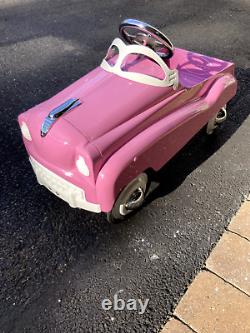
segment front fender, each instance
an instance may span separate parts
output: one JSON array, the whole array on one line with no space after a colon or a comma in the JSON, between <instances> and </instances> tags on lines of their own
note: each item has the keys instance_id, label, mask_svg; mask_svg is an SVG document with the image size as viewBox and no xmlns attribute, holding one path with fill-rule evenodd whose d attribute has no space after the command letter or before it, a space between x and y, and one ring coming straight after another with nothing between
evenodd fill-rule
<instances>
[{"instance_id":1,"label":"front fender","mask_svg":"<svg viewBox=\"0 0 250 333\"><path fill-rule=\"evenodd\" d=\"M97 198L103 212L107 212L111 210L116 199L121 190L135 177L142 172L150 168L158 170L184 146L208 121L213 115L235 95L237 84L234 75L227 74L218 78L213 84L208 93L197 101L188 104L167 115L162 119L148 128L132 139L110 157L100 171L97 178L96 185Z\"/></svg>"}]
</instances>

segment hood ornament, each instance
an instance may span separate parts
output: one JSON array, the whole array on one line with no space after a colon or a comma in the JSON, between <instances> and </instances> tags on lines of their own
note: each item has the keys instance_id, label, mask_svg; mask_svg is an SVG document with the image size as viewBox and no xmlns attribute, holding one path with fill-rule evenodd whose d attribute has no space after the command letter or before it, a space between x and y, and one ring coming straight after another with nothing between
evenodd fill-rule
<instances>
[{"instance_id":1,"label":"hood ornament","mask_svg":"<svg viewBox=\"0 0 250 333\"><path fill-rule=\"evenodd\" d=\"M46 136L50 129L57 119L63 115L65 113L80 105L81 103L79 99L75 98L71 98L65 102L51 111L45 119L41 127L41 136L44 137Z\"/></svg>"}]
</instances>

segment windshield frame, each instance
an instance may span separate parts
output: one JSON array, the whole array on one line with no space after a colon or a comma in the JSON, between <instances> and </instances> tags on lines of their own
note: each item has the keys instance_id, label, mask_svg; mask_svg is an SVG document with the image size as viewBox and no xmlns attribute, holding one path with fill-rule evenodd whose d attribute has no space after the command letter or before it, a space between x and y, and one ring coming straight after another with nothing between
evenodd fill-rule
<instances>
[{"instance_id":1,"label":"windshield frame","mask_svg":"<svg viewBox=\"0 0 250 333\"><path fill-rule=\"evenodd\" d=\"M127 45L119 38L115 38L111 44L108 50L107 54L113 47L118 49L118 52L116 62L112 65L104 58L100 66L105 70L127 79L133 81L158 87L168 87L173 86L173 89L177 89L178 85L178 69L171 70L167 65L157 53L148 47L141 45ZM161 68L164 74L164 78L162 79L158 78L145 74L133 72L130 72L122 70L122 64L124 60L127 56L133 54L144 55L157 63Z\"/></svg>"}]
</instances>

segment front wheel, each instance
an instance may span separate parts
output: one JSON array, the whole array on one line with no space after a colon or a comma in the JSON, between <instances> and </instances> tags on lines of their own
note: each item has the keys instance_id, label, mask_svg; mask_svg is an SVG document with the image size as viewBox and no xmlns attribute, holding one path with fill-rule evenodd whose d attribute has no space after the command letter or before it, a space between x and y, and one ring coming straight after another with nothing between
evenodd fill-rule
<instances>
[{"instance_id":1,"label":"front wheel","mask_svg":"<svg viewBox=\"0 0 250 333\"><path fill-rule=\"evenodd\" d=\"M111 211L112 212L107 213L107 218L109 222L116 223L124 219L130 214L141 207L145 199L146 192L148 188L148 177L146 173L142 173L135 178L122 190L117 199Z\"/></svg>"},{"instance_id":2,"label":"front wheel","mask_svg":"<svg viewBox=\"0 0 250 333\"><path fill-rule=\"evenodd\" d=\"M225 106L221 108L219 112L212 118L211 118L207 124L206 131L207 134L209 135L213 134L216 128L222 123L226 120L227 116L226 104Z\"/></svg>"}]
</instances>

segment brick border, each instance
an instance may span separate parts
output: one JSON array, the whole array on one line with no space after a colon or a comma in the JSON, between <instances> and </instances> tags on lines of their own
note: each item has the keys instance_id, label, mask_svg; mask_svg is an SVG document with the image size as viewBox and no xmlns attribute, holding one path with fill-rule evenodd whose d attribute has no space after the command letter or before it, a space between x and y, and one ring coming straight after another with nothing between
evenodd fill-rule
<instances>
[{"instance_id":1,"label":"brick border","mask_svg":"<svg viewBox=\"0 0 250 333\"><path fill-rule=\"evenodd\" d=\"M250 194L233 218L207 260L204 268L197 275L180 301L175 310L173 315L163 328L160 333L214 333L230 333L234 332L241 333L250 333Z\"/></svg>"}]
</instances>

